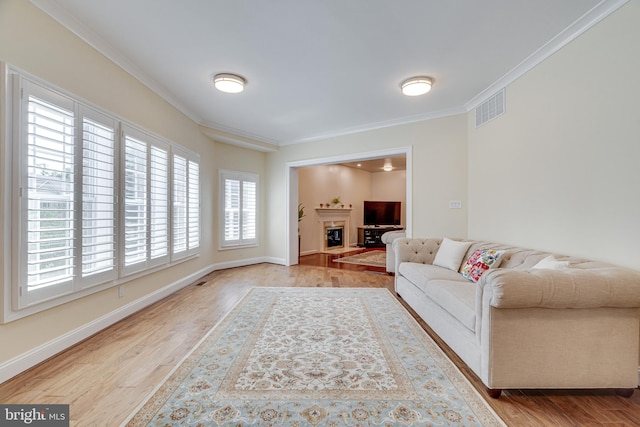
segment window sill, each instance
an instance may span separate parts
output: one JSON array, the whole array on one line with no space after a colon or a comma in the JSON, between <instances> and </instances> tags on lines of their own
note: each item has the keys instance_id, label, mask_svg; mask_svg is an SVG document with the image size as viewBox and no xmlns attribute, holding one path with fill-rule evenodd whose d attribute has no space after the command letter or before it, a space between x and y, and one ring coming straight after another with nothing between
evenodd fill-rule
<instances>
[{"instance_id":1,"label":"window sill","mask_svg":"<svg viewBox=\"0 0 640 427\"><path fill-rule=\"evenodd\" d=\"M251 243L249 244L240 244L234 245L220 246L219 245L218 250L223 251L227 250L240 249L255 247L257 247L260 245L257 243Z\"/></svg>"}]
</instances>

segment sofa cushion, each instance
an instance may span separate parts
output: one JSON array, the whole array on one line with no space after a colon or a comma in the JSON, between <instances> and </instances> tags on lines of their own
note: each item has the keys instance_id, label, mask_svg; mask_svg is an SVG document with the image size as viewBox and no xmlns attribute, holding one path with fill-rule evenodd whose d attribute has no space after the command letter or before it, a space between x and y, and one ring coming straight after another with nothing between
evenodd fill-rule
<instances>
[{"instance_id":1,"label":"sofa cushion","mask_svg":"<svg viewBox=\"0 0 640 427\"><path fill-rule=\"evenodd\" d=\"M504 254L505 250L487 249L478 249L469 257L462 271L462 276L474 282L478 281L484 272L490 268L499 266L501 256Z\"/></svg>"},{"instance_id":2,"label":"sofa cushion","mask_svg":"<svg viewBox=\"0 0 640 427\"><path fill-rule=\"evenodd\" d=\"M404 262L399 265L399 273L415 285L422 291L425 292L427 285L431 283L434 280L442 280L455 281L461 283L470 283L460 275L460 273L429 264L425 264L410 262Z\"/></svg>"},{"instance_id":3,"label":"sofa cushion","mask_svg":"<svg viewBox=\"0 0 640 427\"><path fill-rule=\"evenodd\" d=\"M471 331L475 332L476 320L475 301L476 303L476 285L468 281L435 280L431 280L426 288L425 293L430 299L436 303L454 317L462 324Z\"/></svg>"},{"instance_id":4,"label":"sofa cushion","mask_svg":"<svg viewBox=\"0 0 640 427\"><path fill-rule=\"evenodd\" d=\"M540 261L535 265L530 268L535 269L543 269L560 270L568 268L570 264L569 261L560 261L556 259L553 255L550 255Z\"/></svg>"},{"instance_id":5,"label":"sofa cushion","mask_svg":"<svg viewBox=\"0 0 640 427\"><path fill-rule=\"evenodd\" d=\"M460 265L465 254L472 242L455 241L447 238L444 238L441 243L439 248L433 261L433 265L434 265L457 271L460 267Z\"/></svg>"}]
</instances>

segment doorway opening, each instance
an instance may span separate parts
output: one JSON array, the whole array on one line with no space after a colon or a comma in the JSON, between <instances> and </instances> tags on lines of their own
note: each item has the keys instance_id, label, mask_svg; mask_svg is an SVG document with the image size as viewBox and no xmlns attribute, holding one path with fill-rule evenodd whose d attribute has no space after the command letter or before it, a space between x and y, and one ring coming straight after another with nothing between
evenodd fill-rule
<instances>
[{"instance_id":1,"label":"doorway opening","mask_svg":"<svg viewBox=\"0 0 640 427\"><path fill-rule=\"evenodd\" d=\"M412 147L399 147L391 149L329 157L287 162L286 181L286 203L288 207L286 220L285 241L285 265L294 265L298 263L299 248L298 237L298 193L299 189L298 178L298 169L304 167L371 160L391 157L404 156L406 160L406 177L405 194L406 206L405 227L406 235L410 238L412 227L412 163L411 159Z\"/></svg>"}]
</instances>

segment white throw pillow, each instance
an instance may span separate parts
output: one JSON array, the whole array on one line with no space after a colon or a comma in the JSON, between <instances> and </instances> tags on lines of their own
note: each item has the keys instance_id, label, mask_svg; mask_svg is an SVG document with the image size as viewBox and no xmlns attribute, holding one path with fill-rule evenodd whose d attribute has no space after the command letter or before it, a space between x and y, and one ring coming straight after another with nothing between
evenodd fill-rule
<instances>
[{"instance_id":1,"label":"white throw pillow","mask_svg":"<svg viewBox=\"0 0 640 427\"><path fill-rule=\"evenodd\" d=\"M472 242L462 242L451 240L447 238L444 238L437 253L433 262L434 265L446 268L455 271L459 269L463 258Z\"/></svg>"},{"instance_id":2,"label":"white throw pillow","mask_svg":"<svg viewBox=\"0 0 640 427\"><path fill-rule=\"evenodd\" d=\"M569 261L560 261L556 259L553 255L550 255L540 261L531 268L536 269L543 269L560 270L564 269L569 268Z\"/></svg>"}]
</instances>

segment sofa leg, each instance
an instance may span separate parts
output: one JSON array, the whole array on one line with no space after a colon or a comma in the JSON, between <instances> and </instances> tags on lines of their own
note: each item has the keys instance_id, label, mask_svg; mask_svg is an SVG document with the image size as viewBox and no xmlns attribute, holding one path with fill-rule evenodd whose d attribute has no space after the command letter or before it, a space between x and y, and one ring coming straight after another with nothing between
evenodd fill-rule
<instances>
[{"instance_id":1,"label":"sofa leg","mask_svg":"<svg viewBox=\"0 0 640 427\"><path fill-rule=\"evenodd\" d=\"M486 390L488 394L491 398L498 399L501 395L502 389L498 389L486 388Z\"/></svg>"},{"instance_id":2,"label":"sofa leg","mask_svg":"<svg viewBox=\"0 0 640 427\"><path fill-rule=\"evenodd\" d=\"M619 388L617 389L616 390L616 394L622 397L628 398L632 396L634 391L634 389L632 388Z\"/></svg>"}]
</instances>

